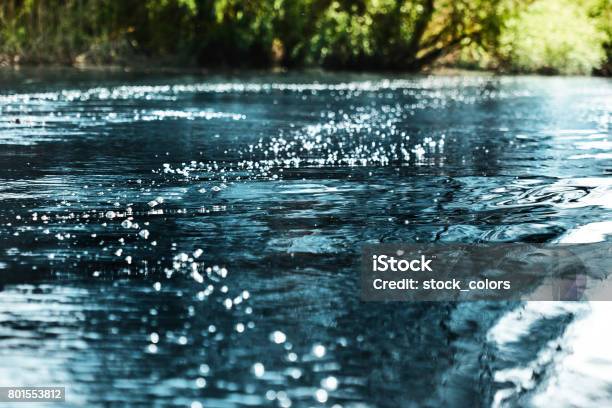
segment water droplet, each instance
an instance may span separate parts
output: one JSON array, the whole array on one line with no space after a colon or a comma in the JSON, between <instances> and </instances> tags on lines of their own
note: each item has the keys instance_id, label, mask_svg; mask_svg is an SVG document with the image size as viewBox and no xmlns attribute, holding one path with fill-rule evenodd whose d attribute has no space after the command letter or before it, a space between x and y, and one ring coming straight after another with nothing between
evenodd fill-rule
<instances>
[{"instance_id":1,"label":"water droplet","mask_svg":"<svg viewBox=\"0 0 612 408\"><path fill-rule=\"evenodd\" d=\"M227 309L231 309L231 308L233 304L232 300L228 298L224 300L224 305L226 308Z\"/></svg>"},{"instance_id":2,"label":"water droplet","mask_svg":"<svg viewBox=\"0 0 612 408\"><path fill-rule=\"evenodd\" d=\"M318 389L315 393L315 399L320 403L325 403L328 399L328 394L326 390L322 389Z\"/></svg>"},{"instance_id":3,"label":"water droplet","mask_svg":"<svg viewBox=\"0 0 612 408\"><path fill-rule=\"evenodd\" d=\"M320 358L324 357L326 353L326 349L323 345L319 344L315 344L312 349L312 352L315 357Z\"/></svg>"},{"instance_id":4,"label":"water droplet","mask_svg":"<svg viewBox=\"0 0 612 408\"><path fill-rule=\"evenodd\" d=\"M265 368L263 364L258 362L259 363L255 363L252 368L252 371L255 376L259 378L263 376L265 372Z\"/></svg>"},{"instance_id":5,"label":"water droplet","mask_svg":"<svg viewBox=\"0 0 612 408\"><path fill-rule=\"evenodd\" d=\"M321 386L326 389L330 391L332 391L336 390L338 386L338 382L337 378L333 376L328 376L330 377L327 377L321 381Z\"/></svg>"},{"instance_id":6,"label":"water droplet","mask_svg":"<svg viewBox=\"0 0 612 408\"><path fill-rule=\"evenodd\" d=\"M286 340L286 336L283 332L279 331L275 331L271 334L270 335L270 340L275 343L277 344L281 344L285 342Z\"/></svg>"},{"instance_id":7,"label":"water droplet","mask_svg":"<svg viewBox=\"0 0 612 408\"><path fill-rule=\"evenodd\" d=\"M296 380L299 379L302 375L302 371L298 368L293 367L295 368L290 368L288 372L289 376L292 378Z\"/></svg>"}]
</instances>

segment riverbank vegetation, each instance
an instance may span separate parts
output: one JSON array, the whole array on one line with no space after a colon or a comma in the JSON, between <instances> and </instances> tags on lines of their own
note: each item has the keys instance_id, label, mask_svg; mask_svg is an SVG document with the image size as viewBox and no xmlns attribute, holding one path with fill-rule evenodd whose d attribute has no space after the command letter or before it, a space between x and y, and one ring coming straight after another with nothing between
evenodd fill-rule
<instances>
[{"instance_id":1,"label":"riverbank vegetation","mask_svg":"<svg viewBox=\"0 0 612 408\"><path fill-rule=\"evenodd\" d=\"M609 73L612 53L612 2L607 0L258 0L5 0L0 5L0 60L3 64L138 65L247 68L284 67L290 68L319 67L333 69L418 71L441 65L465 68L489 69L504 72L531 72L570 74Z\"/></svg>"}]
</instances>

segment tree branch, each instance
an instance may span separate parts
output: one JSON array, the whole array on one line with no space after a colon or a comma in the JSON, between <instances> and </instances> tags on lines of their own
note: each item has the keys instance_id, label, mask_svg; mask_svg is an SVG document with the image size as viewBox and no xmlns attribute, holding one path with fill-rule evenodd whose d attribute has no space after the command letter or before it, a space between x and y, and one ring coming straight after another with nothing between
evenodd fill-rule
<instances>
[{"instance_id":1,"label":"tree branch","mask_svg":"<svg viewBox=\"0 0 612 408\"><path fill-rule=\"evenodd\" d=\"M443 46L432 49L428 51L423 55L419 57L415 60L415 67L421 68L432 63L437 59L451 51L460 44L462 40L469 37L471 35L462 35L453 39Z\"/></svg>"},{"instance_id":2,"label":"tree branch","mask_svg":"<svg viewBox=\"0 0 612 408\"><path fill-rule=\"evenodd\" d=\"M407 56L409 61L416 61L416 56L420 48L420 43L430 21L434 11L434 0L425 0L423 4L423 10L421 14L417 20L415 24L414 31L411 39L408 45L407 52Z\"/></svg>"}]
</instances>

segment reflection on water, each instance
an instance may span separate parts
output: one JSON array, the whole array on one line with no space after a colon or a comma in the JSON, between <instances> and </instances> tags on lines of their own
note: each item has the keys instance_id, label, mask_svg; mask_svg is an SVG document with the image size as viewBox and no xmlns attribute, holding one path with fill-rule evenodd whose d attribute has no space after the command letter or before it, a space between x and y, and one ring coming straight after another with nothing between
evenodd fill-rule
<instances>
[{"instance_id":1,"label":"reflection on water","mask_svg":"<svg viewBox=\"0 0 612 408\"><path fill-rule=\"evenodd\" d=\"M587 78L403 77L308 75L217 77L166 77L126 74L4 73L0 106L0 386L67 385L67 406L328 406L345 407L441 405L496 406L564 404L596 405L612 398L610 332L600 331L608 306L573 303L495 303L377 304L359 302L357 259L362 243L395 242L579 242L607 240L610 233L612 84L608 80Z\"/></svg>"}]
</instances>

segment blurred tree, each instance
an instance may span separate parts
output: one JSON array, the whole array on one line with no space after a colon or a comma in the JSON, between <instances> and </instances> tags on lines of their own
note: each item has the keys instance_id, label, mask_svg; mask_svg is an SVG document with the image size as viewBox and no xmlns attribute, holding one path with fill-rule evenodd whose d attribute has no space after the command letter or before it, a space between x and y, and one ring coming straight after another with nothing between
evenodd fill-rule
<instances>
[{"instance_id":1,"label":"blurred tree","mask_svg":"<svg viewBox=\"0 0 612 408\"><path fill-rule=\"evenodd\" d=\"M573 0L536 1L516 16L507 21L506 28L501 35L498 53L511 69L522 72L560 73L567 74L588 74L604 62L605 54L603 45L606 40L605 32L599 28L593 17L593 2Z\"/></svg>"},{"instance_id":2,"label":"blurred tree","mask_svg":"<svg viewBox=\"0 0 612 408\"><path fill-rule=\"evenodd\" d=\"M611 0L4 0L0 5L0 60L14 61L105 64L112 63L130 64L139 58L153 59L161 64L246 67L265 67L278 64L290 67L313 66L348 69L392 69L417 71L445 57L446 62L484 68L510 69L523 71L586 72L603 64L604 48L609 55L612 47Z\"/></svg>"},{"instance_id":3,"label":"blurred tree","mask_svg":"<svg viewBox=\"0 0 612 408\"><path fill-rule=\"evenodd\" d=\"M240 0L196 0L198 10L195 39L193 51L199 64L207 66L221 65L238 66L253 66L257 67L268 66L271 60L272 41L274 37L273 26L272 4L268 1Z\"/></svg>"},{"instance_id":4,"label":"blurred tree","mask_svg":"<svg viewBox=\"0 0 612 408\"><path fill-rule=\"evenodd\" d=\"M312 52L321 65L333 67L363 67L370 68L419 70L444 55L466 44L475 43L494 48L503 20L520 5L523 1L483 0L429 0L407 1L381 0L361 0L356 2L350 1L343 3L336 1L332 2L318 22L316 33L311 41Z\"/></svg>"}]
</instances>

